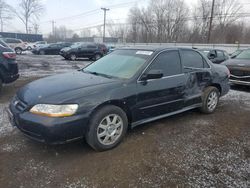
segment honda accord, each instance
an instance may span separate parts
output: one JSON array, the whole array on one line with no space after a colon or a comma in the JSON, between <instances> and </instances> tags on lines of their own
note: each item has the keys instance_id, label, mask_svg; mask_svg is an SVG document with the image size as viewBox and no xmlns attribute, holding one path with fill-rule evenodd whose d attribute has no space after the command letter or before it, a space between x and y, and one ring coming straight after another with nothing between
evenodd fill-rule
<instances>
[{"instance_id":1,"label":"honda accord","mask_svg":"<svg viewBox=\"0 0 250 188\"><path fill-rule=\"evenodd\" d=\"M58 144L84 138L91 147L98 151L103 151L113 148L119 144L125 136L127 129L149 122L163 118L192 109L198 108L205 113L213 113L216 109L220 97L226 94L229 90L229 72L226 66L213 64L207 58L197 51L190 49L145 47L132 47L119 49L84 68L78 71L58 75L45 78L32 82L20 89L14 97L11 103L8 111L11 123L27 136L38 141L53 144Z\"/></svg>"}]
</instances>

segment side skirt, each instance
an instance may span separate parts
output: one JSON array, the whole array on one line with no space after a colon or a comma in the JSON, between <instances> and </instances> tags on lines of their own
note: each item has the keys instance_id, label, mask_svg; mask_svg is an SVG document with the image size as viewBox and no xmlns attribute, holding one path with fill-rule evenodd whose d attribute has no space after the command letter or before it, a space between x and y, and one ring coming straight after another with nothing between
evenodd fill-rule
<instances>
[{"instance_id":1,"label":"side skirt","mask_svg":"<svg viewBox=\"0 0 250 188\"><path fill-rule=\"evenodd\" d=\"M133 123L131 124L131 128L134 128L139 125L147 123L158 120L164 118L174 115L187 111L193 109L198 108L202 106L202 104L197 104L195 105L191 105L193 106L186 107L180 110L173 112L162 115L156 117L144 119Z\"/></svg>"}]
</instances>

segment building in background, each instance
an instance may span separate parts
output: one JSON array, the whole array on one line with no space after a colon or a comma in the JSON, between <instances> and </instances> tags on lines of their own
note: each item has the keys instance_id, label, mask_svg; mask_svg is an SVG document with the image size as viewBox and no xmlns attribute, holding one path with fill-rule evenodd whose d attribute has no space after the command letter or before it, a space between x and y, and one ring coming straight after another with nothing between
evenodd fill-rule
<instances>
[{"instance_id":1,"label":"building in background","mask_svg":"<svg viewBox=\"0 0 250 188\"><path fill-rule=\"evenodd\" d=\"M13 38L20 39L25 42L30 42L43 41L43 35L37 34L32 34L16 33L4 32L0 32L0 37L3 38Z\"/></svg>"}]
</instances>

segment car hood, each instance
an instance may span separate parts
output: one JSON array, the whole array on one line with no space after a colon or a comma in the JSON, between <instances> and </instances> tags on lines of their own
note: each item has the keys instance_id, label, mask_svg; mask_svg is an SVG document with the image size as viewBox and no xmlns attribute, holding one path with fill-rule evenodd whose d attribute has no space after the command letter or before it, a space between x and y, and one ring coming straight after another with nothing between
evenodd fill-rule
<instances>
[{"instance_id":1,"label":"car hood","mask_svg":"<svg viewBox=\"0 0 250 188\"><path fill-rule=\"evenodd\" d=\"M250 60L248 59L230 59L226 61L224 63L222 63L228 67L250 67Z\"/></svg>"},{"instance_id":2,"label":"car hood","mask_svg":"<svg viewBox=\"0 0 250 188\"><path fill-rule=\"evenodd\" d=\"M34 81L28 84L19 90L17 94L17 97L24 102L30 105L40 103L49 103L58 104L91 94L91 92L96 92L97 89L97 88L119 81L117 80L103 77L85 73L81 71L74 71L76 72L66 73L48 77ZM97 92L100 92L99 89Z\"/></svg>"}]
</instances>

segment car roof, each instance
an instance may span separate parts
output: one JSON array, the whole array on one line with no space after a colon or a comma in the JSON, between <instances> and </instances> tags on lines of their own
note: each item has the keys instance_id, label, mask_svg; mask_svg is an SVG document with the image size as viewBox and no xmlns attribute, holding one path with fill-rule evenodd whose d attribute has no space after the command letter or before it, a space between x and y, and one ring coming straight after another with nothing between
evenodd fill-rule
<instances>
[{"instance_id":1,"label":"car roof","mask_svg":"<svg viewBox=\"0 0 250 188\"><path fill-rule=\"evenodd\" d=\"M192 47L188 48L181 47L171 46L126 46L124 47L119 47L116 49L120 49L135 50L139 50L152 51L156 52L154 51L170 50L174 50L187 49L196 51L197 50L190 48Z\"/></svg>"}]
</instances>

